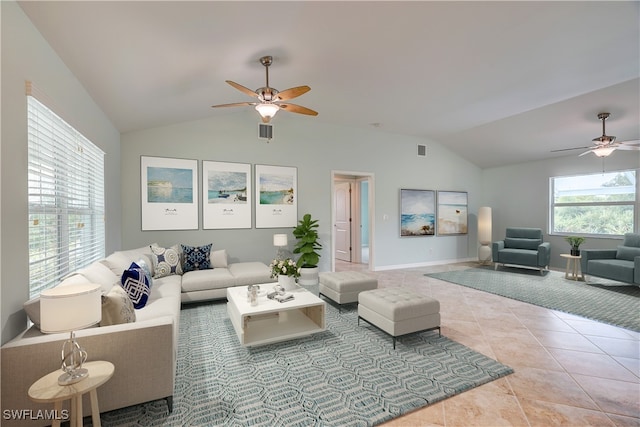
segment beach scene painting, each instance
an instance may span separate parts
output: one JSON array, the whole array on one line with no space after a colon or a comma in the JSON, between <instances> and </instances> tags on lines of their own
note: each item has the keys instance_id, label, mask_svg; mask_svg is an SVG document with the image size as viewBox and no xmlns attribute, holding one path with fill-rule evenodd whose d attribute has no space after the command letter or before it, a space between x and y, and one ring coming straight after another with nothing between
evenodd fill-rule
<instances>
[{"instance_id":1,"label":"beach scene painting","mask_svg":"<svg viewBox=\"0 0 640 427\"><path fill-rule=\"evenodd\" d=\"M431 190L421 190L401 189L401 236L431 236L435 234L435 192Z\"/></svg>"},{"instance_id":2,"label":"beach scene painting","mask_svg":"<svg viewBox=\"0 0 640 427\"><path fill-rule=\"evenodd\" d=\"M438 221L437 226L439 235L448 235L467 234L468 230L468 201L467 192L438 191Z\"/></svg>"},{"instance_id":3,"label":"beach scene painting","mask_svg":"<svg viewBox=\"0 0 640 427\"><path fill-rule=\"evenodd\" d=\"M185 230L198 228L198 196L197 192L198 164L197 160L181 159L141 156L141 202L142 230Z\"/></svg>"},{"instance_id":4,"label":"beach scene painting","mask_svg":"<svg viewBox=\"0 0 640 427\"><path fill-rule=\"evenodd\" d=\"M256 190L255 213L255 224L256 228L270 228L293 227L297 226L297 168L293 167L261 165L255 165L255 182Z\"/></svg>"},{"instance_id":5,"label":"beach scene painting","mask_svg":"<svg viewBox=\"0 0 640 427\"><path fill-rule=\"evenodd\" d=\"M251 164L210 161L202 161L203 195L203 229L224 229L251 228L252 222Z\"/></svg>"},{"instance_id":6,"label":"beach scene painting","mask_svg":"<svg viewBox=\"0 0 640 427\"><path fill-rule=\"evenodd\" d=\"M147 167L147 190L148 196L147 201L150 203L193 203L193 170L189 169L158 167Z\"/></svg>"}]
</instances>

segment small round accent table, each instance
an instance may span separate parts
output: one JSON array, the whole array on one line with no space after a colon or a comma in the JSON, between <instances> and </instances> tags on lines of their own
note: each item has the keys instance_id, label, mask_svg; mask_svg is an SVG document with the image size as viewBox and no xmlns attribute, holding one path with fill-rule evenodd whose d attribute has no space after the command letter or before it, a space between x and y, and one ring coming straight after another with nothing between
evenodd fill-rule
<instances>
[{"instance_id":1,"label":"small round accent table","mask_svg":"<svg viewBox=\"0 0 640 427\"><path fill-rule=\"evenodd\" d=\"M54 412L57 418L52 422L53 427L60 426L62 415L62 402L71 399L70 427L82 427L83 423L82 406L82 395L88 392L90 396L92 418L93 426L97 427L101 426L97 395L97 388L108 381L112 377L115 368L111 362L103 361L91 361L82 365L89 371L89 376L79 382L65 386L58 385L58 378L63 371L58 370L44 376L35 382L28 390L28 395L33 401L43 403L54 403Z\"/></svg>"},{"instance_id":2,"label":"small round accent table","mask_svg":"<svg viewBox=\"0 0 640 427\"><path fill-rule=\"evenodd\" d=\"M580 280L584 280L584 276L580 270L580 278L577 271L582 269L580 269L580 263L581 255L577 255L577 256L569 254L560 254L561 257L567 259L567 263L566 267L565 276L566 279L572 279L575 281Z\"/></svg>"}]
</instances>

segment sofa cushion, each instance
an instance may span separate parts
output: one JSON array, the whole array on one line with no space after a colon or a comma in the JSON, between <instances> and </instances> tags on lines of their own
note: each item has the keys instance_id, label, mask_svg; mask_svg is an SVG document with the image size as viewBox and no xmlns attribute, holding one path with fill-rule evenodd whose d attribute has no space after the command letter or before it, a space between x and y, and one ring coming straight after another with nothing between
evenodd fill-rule
<instances>
[{"instance_id":1,"label":"sofa cushion","mask_svg":"<svg viewBox=\"0 0 640 427\"><path fill-rule=\"evenodd\" d=\"M230 273L229 269L219 268L214 269L191 271L182 276L182 292L188 292L231 287L237 283L235 277Z\"/></svg>"},{"instance_id":2,"label":"sofa cushion","mask_svg":"<svg viewBox=\"0 0 640 427\"><path fill-rule=\"evenodd\" d=\"M506 230L506 237L518 238L537 239L542 240L542 230L539 228L515 227L507 227Z\"/></svg>"},{"instance_id":3,"label":"sofa cushion","mask_svg":"<svg viewBox=\"0 0 640 427\"><path fill-rule=\"evenodd\" d=\"M150 246L158 246L155 243L151 245L129 250L121 251L117 251L111 254L104 259L99 261L108 267L119 277L121 276L124 270L128 269L131 263L141 258L145 259L149 263L149 267L153 268ZM151 272L153 275L153 270Z\"/></svg>"},{"instance_id":4,"label":"sofa cushion","mask_svg":"<svg viewBox=\"0 0 640 427\"><path fill-rule=\"evenodd\" d=\"M634 261L634 258L640 256L640 247L622 246L618 246L617 249L616 258L623 260Z\"/></svg>"},{"instance_id":5,"label":"sofa cushion","mask_svg":"<svg viewBox=\"0 0 640 427\"><path fill-rule=\"evenodd\" d=\"M228 268L228 258L226 250L223 249L221 250L212 251L210 255L211 259L211 263L213 268Z\"/></svg>"},{"instance_id":6,"label":"sofa cushion","mask_svg":"<svg viewBox=\"0 0 640 427\"><path fill-rule=\"evenodd\" d=\"M125 323L131 323L136 321L136 316L133 304L127 293L120 285L117 285L112 287L108 293L102 295L102 318L100 322L100 326L106 326Z\"/></svg>"},{"instance_id":7,"label":"sofa cushion","mask_svg":"<svg viewBox=\"0 0 640 427\"><path fill-rule=\"evenodd\" d=\"M108 293L114 285L120 284L120 275L116 275L110 268L100 261L97 261L82 269L78 270L77 273L88 279L92 283L100 284L103 293Z\"/></svg>"},{"instance_id":8,"label":"sofa cushion","mask_svg":"<svg viewBox=\"0 0 640 427\"><path fill-rule=\"evenodd\" d=\"M210 256L212 244L208 244L203 246L197 247L182 245L183 259L182 266L183 272L187 272L197 270L203 270L212 268Z\"/></svg>"},{"instance_id":9,"label":"sofa cushion","mask_svg":"<svg viewBox=\"0 0 640 427\"><path fill-rule=\"evenodd\" d=\"M505 264L511 264L529 266L534 267L538 266L538 251L510 248L506 248L500 251L500 257L499 262Z\"/></svg>"},{"instance_id":10,"label":"sofa cushion","mask_svg":"<svg viewBox=\"0 0 640 427\"><path fill-rule=\"evenodd\" d=\"M153 278L160 278L166 276L175 274L182 275L183 273L181 263L181 251L177 245L167 248L151 245L152 257L155 273Z\"/></svg>"},{"instance_id":11,"label":"sofa cushion","mask_svg":"<svg viewBox=\"0 0 640 427\"><path fill-rule=\"evenodd\" d=\"M640 234L632 233L625 233L624 235L624 239L623 244L624 246L640 248Z\"/></svg>"},{"instance_id":12,"label":"sofa cushion","mask_svg":"<svg viewBox=\"0 0 640 427\"><path fill-rule=\"evenodd\" d=\"M511 248L533 250L537 250L539 245L542 243L542 239L518 238L512 238L506 237L504 240L505 244L505 248Z\"/></svg>"},{"instance_id":13,"label":"sofa cushion","mask_svg":"<svg viewBox=\"0 0 640 427\"><path fill-rule=\"evenodd\" d=\"M121 281L123 289L124 289L133 303L134 308L138 309L144 307L147 302L150 292L149 284L144 271L135 263L131 263L130 267L123 272Z\"/></svg>"},{"instance_id":14,"label":"sofa cushion","mask_svg":"<svg viewBox=\"0 0 640 427\"><path fill-rule=\"evenodd\" d=\"M275 281L271 277L270 268L262 262L240 262L238 263L233 263L229 265L229 270L235 279L235 286L241 286L250 284L271 283Z\"/></svg>"},{"instance_id":15,"label":"sofa cushion","mask_svg":"<svg viewBox=\"0 0 640 427\"><path fill-rule=\"evenodd\" d=\"M634 261L615 259L596 259L588 261L588 274L600 277L609 278L609 279L627 283L633 283L634 275Z\"/></svg>"}]
</instances>

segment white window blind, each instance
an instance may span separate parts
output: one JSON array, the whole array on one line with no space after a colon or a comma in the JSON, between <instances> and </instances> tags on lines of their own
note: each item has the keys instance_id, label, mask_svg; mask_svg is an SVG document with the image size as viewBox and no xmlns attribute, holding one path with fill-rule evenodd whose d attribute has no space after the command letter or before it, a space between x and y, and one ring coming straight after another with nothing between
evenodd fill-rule
<instances>
[{"instance_id":1,"label":"white window blind","mask_svg":"<svg viewBox=\"0 0 640 427\"><path fill-rule=\"evenodd\" d=\"M38 295L41 291L57 284L65 275L104 257L105 237L104 214L104 153L71 126L32 96L28 96L28 175L29 255L30 293L31 297Z\"/></svg>"}]
</instances>

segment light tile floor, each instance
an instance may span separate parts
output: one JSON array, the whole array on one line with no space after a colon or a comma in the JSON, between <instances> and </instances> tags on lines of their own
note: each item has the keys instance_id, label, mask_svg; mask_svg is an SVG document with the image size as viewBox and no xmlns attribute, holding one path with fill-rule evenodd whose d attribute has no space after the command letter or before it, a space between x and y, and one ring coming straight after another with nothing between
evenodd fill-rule
<instances>
[{"instance_id":1,"label":"light tile floor","mask_svg":"<svg viewBox=\"0 0 640 427\"><path fill-rule=\"evenodd\" d=\"M405 286L440 300L443 335L512 367L515 373L388 422L385 426L622 426L640 426L640 333L464 287L423 276L427 273L471 267L471 262L428 267L372 272L378 279L379 287ZM366 265L337 262L336 270L366 270Z\"/></svg>"}]
</instances>

